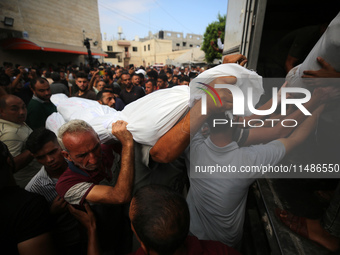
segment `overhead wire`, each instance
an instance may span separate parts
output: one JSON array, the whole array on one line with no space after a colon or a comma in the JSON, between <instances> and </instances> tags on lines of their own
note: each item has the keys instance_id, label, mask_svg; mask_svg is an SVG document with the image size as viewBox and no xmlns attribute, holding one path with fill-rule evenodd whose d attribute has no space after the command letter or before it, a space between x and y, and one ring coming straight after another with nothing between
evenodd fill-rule
<instances>
[{"instance_id":1,"label":"overhead wire","mask_svg":"<svg viewBox=\"0 0 340 255\"><path fill-rule=\"evenodd\" d=\"M192 31L179 21L165 9L156 1L158 0L154 0L155 3L167 14L175 21L179 24L184 28L186 29L184 30L191 32L193 35L194 33Z\"/></svg>"},{"instance_id":2,"label":"overhead wire","mask_svg":"<svg viewBox=\"0 0 340 255\"><path fill-rule=\"evenodd\" d=\"M140 25L144 27L151 27L155 30L160 30L159 27L153 26L153 25L151 26L150 24L146 24L137 20L134 19L128 16L129 15L120 11L113 10L113 9L104 5L100 3L98 3L101 7L110 11L126 19L131 21L132 22Z\"/></svg>"}]
</instances>

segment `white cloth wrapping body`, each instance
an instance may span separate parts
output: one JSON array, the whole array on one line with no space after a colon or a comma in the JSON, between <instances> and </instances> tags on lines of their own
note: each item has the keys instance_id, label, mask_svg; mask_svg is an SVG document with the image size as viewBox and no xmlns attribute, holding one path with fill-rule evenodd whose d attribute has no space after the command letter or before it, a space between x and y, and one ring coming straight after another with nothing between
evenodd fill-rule
<instances>
[{"instance_id":1,"label":"white cloth wrapping body","mask_svg":"<svg viewBox=\"0 0 340 255\"><path fill-rule=\"evenodd\" d=\"M244 105L244 112L246 117L252 114L249 109L247 97L252 97L253 107L258 103L261 96L264 92L262 84L262 77L255 72L247 69L237 64L221 64L202 73L190 82L191 106L194 100L200 99L200 94L205 93L201 88L205 88L206 87L200 83L208 84L212 82L216 78L224 76L233 76L237 78L236 84L233 84L237 87L242 91L245 96ZM248 95L248 89L250 86L252 89L252 95ZM226 114L230 115L232 111L227 111ZM215 84L209 84L212 86Z\"/></svg>"},{"instance_id":2,"label":"white cloth wrapping body","mask_svg":"<svg viewBox=\"0 0 340 255\"><path fill-rule=\"evenodd\" d=\"M316 44L303 62L303 63L295 67L288 73L286 77L287 82L287 87L298 87L307 88L312 90L308 85L308 79L301 78L303 71L310 70L318 71L321 67L317 60L317 57L321 57L328 63L338 72L340 72L340 16L340 12L333 20L329 25L327 29Z\"/></svg>"},{"instance_id":3,"label":"white cloth wrapping body","mask_svg":"<svg viewBox=\"0 0 340 255\"><path fill-rule=\"evenodd\" d=\"M117 111L107 106L101 105L96 101L75 97L67 98L66 96L58 94L52 96L51 100L57 107L58 112L49 116L45 126L56 133L61 125L73 119L81 119L89 123L94 129L103 143L107 142L115 138L111 133L112 124L118 120L123 120L128 122L127 128L132 134L135 141L142 144L153 146L161 136L162 136L177 123L184 114L188 111L190 102L194 102L194 98L190 98L190 90L196 90L197 94L203 92L196 87L203 86L196 82L203 82L208 84L216 78L223 76L234 76L238 79L236 85L247 95L247 89L250 85L253 89L253 103L256 104L263 92L262 83L262 78L255 73L235 64L223 64L208 70L201 74L191 82L189 87L184 85L166 89L158 90L131 103L126 106L123 111ZM246 115L250 113L247 105L245 105L245 109Z\"/></svg>"},{"instance_id":4,"label":"white cloth wrapping body","mask_svg":"<svg viewBox=\"0 0 340 255\"><path fill-rule=\"evenodd\" d=\"M80 119L89 123L97 133L102 143L105 143L115 138L111 133L112 124L118 120L123 120L128 122L127 128L132 134L136 142L147 145L153 146L161 136L165 134L187 111L189 107L189 100L190 94L188 86L177 86L170 89L158 90L131 103L126 106L123 111L116 111L115 109L102 105L95 101L76 97L67 98L58 94L52 96L51 101L57 105L58 112L49 116L46 122L46 127L56 133L60 126L66 122L75 119Z\"/></svg>"}]
</instances>

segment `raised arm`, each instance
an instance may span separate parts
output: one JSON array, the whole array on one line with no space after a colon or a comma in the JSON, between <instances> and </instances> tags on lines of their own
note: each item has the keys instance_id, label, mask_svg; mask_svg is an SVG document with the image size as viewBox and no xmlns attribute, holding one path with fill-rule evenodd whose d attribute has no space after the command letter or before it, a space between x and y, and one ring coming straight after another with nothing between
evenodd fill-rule
<instances>
[{"instance_id":1,"label":"raised arm","mask_svg":"<svg viewBox=\"0 0 340 255\"><path fill-rule=\"evenodd\" d=\"M132 136L130 132L126 128L128 122L122 121L118 121L112 125L112 134L120 141L122 145L121 162L121 166L119 175L115 186L114 187L103 185L95 185L91 190L86 197L87 201L99 203L117 204L128 203L131 199L132 188L134 177L134 144Z\"/></svg>"},{"instance_id":2,"label":"raised arm","mask_svg":"<svg viewBox=\"0 0 340 255\"><path fill-rule=\"evenodd\" d=\"M262 143L266 143L276 139L283 138L290 134L296 127L285 127L277 123L274 127L269 127L253 128L249 130L249 135L244 145L245 146ZM329 91L325 89L316 89L313 93L311 100L304 104L304 106L309 112L313 112L317 107L326 102L328 95ZM302 113L299 109L295 110L295 111L284 118L281 118L287 120L291 119L295 120L299 124L301 123L308 117ZM293 125L294 123L287 122L286 125ZM277 118L272 118L275 119Z\"/></svg>"},{"instance_id":3,"label":"raised arm","mask_svg":"<svg viewBox=\"0 0 340 255\"><path fill-rule=\"evenodd\" d=\"M314 112L313 110L312 116L309 116L302 124L297 127L289 137L279 139L284 145L286 150L286 154L299 145L310 135L315 128L317 123L317 121L320 115L324 109L325 105L320 105Z\"/></svg>"},{"instance_id":4,"label":"raised arm","mask_svg":"<svg viewBox=\"0 0 340 255\"><path fill-rule=\"evenodd\" d=\"M76 209L71 205L68 205L68 208L71 214L87 229L88 241L88 245L87 254L90 255L99 255L101 254L97 235L96 226L96 220L93 212L92 211L90 206L87 203L84 205L86 212Z\"/></svg>"},{"instance_id":5,"label":"raised arm","mask_svg":"<svg viewBox=\"0 0 340 255\"><path fill-rule=\"evenodd\" d=\"M94 72L92 77L91 78L90 82L89 83L88 90L92 90L92 89L95 84L96 76L99 72L99 70L98 70Z\"/></svg>"},{"instance_id":6,"label":"raised arm","mask_svg":"<svg viewBox=\"0 0 340 255\"><path fill-rule=\"evenodd\" d=\"M203 124L211 113L228 110L232 109L232 95L230 91L225 89L216 89L218 92L224 105L215 105L211 98L208 97L207 102L207 115L201 115L201 100L197 101L196 103L185 117L172 128L163 136L160 138L150 151L150 154L153 160L162 163L167 163L172 161L176 159L185 149L189 145L190 141L190 134L194 135ZM228 79L232 79L235 77L219 77L218 79L220 80L224 78Z\"/></svg>"}]
</instances>

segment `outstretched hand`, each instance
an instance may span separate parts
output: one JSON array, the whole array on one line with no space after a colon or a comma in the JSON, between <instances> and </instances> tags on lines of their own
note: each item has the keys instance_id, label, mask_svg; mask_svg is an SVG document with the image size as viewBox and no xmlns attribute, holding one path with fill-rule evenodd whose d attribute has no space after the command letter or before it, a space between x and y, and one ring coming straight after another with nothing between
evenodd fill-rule
<instances>
[{"instance_id":1,"label":"outstretched hand","mask_svg":"<svg viewBox=\"0 0 340 255\"><path fill-rule=\"evenodd\" d=\"M311 70L305 70L303 73L305 74L301 77L304 78L340 78L340 72L338 72L327 62L322 58L318 56L317 60L321 67L321 69L315 71Z\"/></svg>"}]
</instances>

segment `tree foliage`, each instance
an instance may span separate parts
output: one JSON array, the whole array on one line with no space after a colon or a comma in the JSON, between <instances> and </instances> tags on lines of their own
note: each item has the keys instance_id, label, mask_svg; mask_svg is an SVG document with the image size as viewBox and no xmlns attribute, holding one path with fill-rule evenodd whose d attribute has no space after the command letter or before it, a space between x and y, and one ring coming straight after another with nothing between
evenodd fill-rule
<instances>
[{"instance_id":1,"label":"tree foliage","mask_svg":"<svg viewBox=\"0 0 340 255\"><path fill-rule=\"evenodd\" d=\"M222 54L214 50L212 46L210 44L211 41L214 41L217 48L217 44L218 30L222 31L221 39L223 44L224 40L224 33L225 29L226 15L222 16L219 13L216 21L208 25L204 34L202 49L205 53L205 58L208 63L212 63L215 58L220 59L221 59L222 55Z\"/></svg>"}]
</instances>

